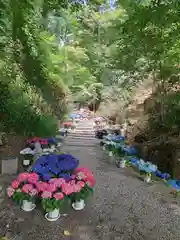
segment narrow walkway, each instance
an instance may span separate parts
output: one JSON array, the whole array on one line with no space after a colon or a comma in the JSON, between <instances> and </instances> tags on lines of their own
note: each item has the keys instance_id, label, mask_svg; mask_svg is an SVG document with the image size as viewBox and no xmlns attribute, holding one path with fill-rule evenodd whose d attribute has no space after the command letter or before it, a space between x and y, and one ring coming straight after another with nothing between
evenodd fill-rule
<instances>
[{"instance_id":1,"label":"narrow walkway","mask_svg":"<svg viewBox=\"0 0 180 240\"><path fill-rule=\"evenodd\" d=\"M80 165L89 167L94 172L96 180L95 194L89 201L83 211L75 211L71 209L67 216L63 216L56 222L51 223L46 221L41 211L35 208L35 211L28 213L21 211L18 206L10 202L10 200L4 201L0 206L0 236L5 235L2 233L7 232L7 227L17 234L23 235L14 239L19 240L97 240L180 240L180 206L173 200L169 194L169 190L165 185L156 183L152 185L148 185L138 179L138 175L129 168L123 170L116 168L114 164L108 164L108 155L99 148L98 141L94 137L92 125L92 121L86 121L79 124L76 132L72 133L67 137L63 146L62 150L70 153L80 160ZM64 236L64 230L70 231L71 236ZM15 235L10 232L10 236Z\"/></svg>"},{"instance_id":2,"label":"narrow walkway","mask_svg":"<svg viewBox=\"0 0 180 240\"><path fill-rule=\"evenodd\" d=\"M148 185L140 180L137 174L130 169L121 170L116 168L114 164L112 165L108 164L108 158L107 153L103 152L97 143L98 141L93 137L91 120L86 122L81 122L77 128L77 132L69 135L63 148L63 151L69 152L80 160L80 165L89 167L94 172L96 180L96 185L94 197L91 200L84 211L70 215L71 220L67 220L71 225L71 229L74 229L73 239L81 240L97 240L95 239L104 240L160 240L164 239L171 240L180 240L180 226L179 222L180 216L180 208L175 202L173 203L169 195L169 189L162 184L157 183L152 185Z\"/></svg>"}]
</instances>

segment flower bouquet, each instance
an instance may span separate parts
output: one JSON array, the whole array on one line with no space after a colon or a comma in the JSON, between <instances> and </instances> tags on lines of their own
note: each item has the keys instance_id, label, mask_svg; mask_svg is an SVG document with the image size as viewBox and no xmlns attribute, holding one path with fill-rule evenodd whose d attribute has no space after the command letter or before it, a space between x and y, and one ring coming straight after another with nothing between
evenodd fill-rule
<instances>
[{"instance_id":1,"label":"flower bouquet","mask_svg":"<svg viewBox=\"0 0 180 240\"><path fill-rule=\"evenodd\" d=\"M37 206L34 204L38 195L38 191L36 187L36 183L38 182L39 178L39 176L35 173L20 173L16 180L12 181L11 186L10 185L7 189L7 195L19 204L20 204L22 209L25 211L31 211Z\"/></svg>"}]
</instances>

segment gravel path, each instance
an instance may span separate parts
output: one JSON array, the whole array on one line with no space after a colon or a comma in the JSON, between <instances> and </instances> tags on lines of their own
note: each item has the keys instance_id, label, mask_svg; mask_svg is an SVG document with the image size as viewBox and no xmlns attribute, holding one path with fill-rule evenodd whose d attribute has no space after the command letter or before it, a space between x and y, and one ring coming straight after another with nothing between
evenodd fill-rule
<instances>
[{"instance_id":1,"label":"gravel path","mask_svg":"<svg viewBox=\"0 0 180 240\"><path fill-rule=\"evenodd\" d=\"M34 240L32 239L43 240L62 240L66 239L77 240L180 240L180 209L179 205L169 194L169 189L161 183L155 183L152 185L148 185L140 180L135 172L128 168L124 170L116 168L114 164L110 164L106 153L102 151L98 145L96 140L92 138L91 127L91 122L86 122L79 125L77 132L67 138L62 150L70 153L80 159L80 165L89 167L95 173L96 183L95 194L88 202L84 210L79 212L70 210L67 217L64 216L56 222L50 223L45 220L41 212L36 210L31 213L25 213L9 201L2 202L0 214L0 230L2 235L5 230L9 229L9 232L23 233L23 237L16 239ZM63 230L68 230L72 236L63 236ZM91 140L87 137L91 135ZM81 133L81 137L77 136Z\"/></svg>"}]
</instances>

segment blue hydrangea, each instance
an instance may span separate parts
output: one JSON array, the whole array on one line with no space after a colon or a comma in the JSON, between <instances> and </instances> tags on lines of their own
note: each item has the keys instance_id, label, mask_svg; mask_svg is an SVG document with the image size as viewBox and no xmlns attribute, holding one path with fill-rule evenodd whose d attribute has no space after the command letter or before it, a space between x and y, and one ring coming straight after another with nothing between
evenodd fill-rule
<instances>
[{"instance_id":1,"label":"blue hydrangea","mask_svg":"<svg viewBox=\"0 0 180 240\"><path fill-rule=\"evenodd\" d=\"M39 158L33 166L32 169L33 172L36 172L43 177L44 180L49 178L50 179L52 174L57 175L55 176L60 176L60 174L64 174L64 172L69 172L69 175L63 175L69 178L68 179L70 178L70 172L73 172L77 167L79 163L79 161L70 154L49 154L51 155L42 156Z\"/></svg>"},{"instance_id":2,"label":"blue hydrangea","mask_svg":"<svg viewBox=\"0 0 180 240\"><path fill-rule=\"evenodd\" d=\"M161 171L157 170L155 173L157 177L164 179L167 179L171 176L167 173L162 173Z\"/></svg>"},{"instance_id":3,"label":"blue hydrangea","mask_svg":"<svg viewBox=\"0 0 180 240\"><path fill-rule=\"evenodd\" d=\"M58 175L58 177L63 178L67 181L70 181L72 179L71 174L67 173L62 173Z\"/></svg>"},{"instance_id":4,"label":"blue hydrangea","mask_svg":"<svg viewBox=\"0 0 180 240\"><path fill-rule=\"evenodd\" d=\"M47 139L47 140L49 144L57 144L57 139L52 137L50 138Z\"/></svg>"}]
</instances>

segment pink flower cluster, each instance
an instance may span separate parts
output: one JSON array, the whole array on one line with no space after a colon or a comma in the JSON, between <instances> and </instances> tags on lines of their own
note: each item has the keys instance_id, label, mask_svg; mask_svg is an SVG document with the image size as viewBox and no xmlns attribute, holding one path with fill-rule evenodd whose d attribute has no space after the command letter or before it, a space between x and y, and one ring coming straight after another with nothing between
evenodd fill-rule
<instances>
[{"instance_id":1,"label":"pink flower cluster","mask_svg":"<svg viewBox=\"0 0 180 240\"><path fill-rule=\"evenodd\" d=\"M32 184L36 184L38 182L39 178L39 177L37 173L29 173L23 172L25 173L20 173L17 178L17 181L21 182L19 183L23 182L27 182Z\"/></svg>"},{"instance_id":2,"label":"pink flower cluster","mask_svg":"<svg viewBox=\"0 0 180 240\"><path fill-rule=\"evenodd\" d=\"M54 184L55 186L60 188L62 185L66 183L65 179L63 178L54 178L49 181L50 184Z\"/></svg>"},{"instance_id":3,"label":"pink flower cluster","mask_svg":"<svg viewBox=\"0 0 180 240\"><path fill-rule=\"evenodd\" d=\"M31 196L36 196L38 194L38 190L35 185L39 180L39 176L35 173L29 173L23 172L25 173L20 173L17 178L18 179L13 180L10 187L7 188L7 195L10 197L12 197L15 192L21 192L27 194L29 194Z\"/></svg>"},{"instance_id":4,"label":"pink flower cluster","mask_svg":"<svg viewBox=\"0 0 180 240\"><path fill-rule=\"evenodd\" d=\"M37 182L36 185L36 187L38 191L38 192L42 192L46 190L48 185L48 183L40 181L41 182Z\"/></svg>"},{"instance_id":5,"label":"pink flower cluster","mask_svg":"<svg viewBox=\"0 0 180 240\"><path fill-rule=\"evenodd\" d=\"M63 200L64 198L64 194L61 192L57 192L53 194L52 192L44 191L41 195L41 196L43 199L47 199L50 198L48 199L55 198L57 200Z\"/></svg>"},{"instance_id":6,"label":"pink flower cluster","mask_svg":"<svg viewBox=\"0 0 180 240\"><path fill-rule=\"evenodd\" d=\"M37 189L32 186L34 185L30 184L25 184L22 188L22 192L23 192L30 195L31 197L32 195L32 197L37 195L38 193Z\"/></svg>"},{"instance_id":7,"label":"pink flower cluster","mask_svg":"<svg viewBox=\"0 0 180 240\"><path fill-rule=\"evenodd\" d=\"M50 180L49 183L44 182L40 181L36 183L36 187L39 193L42 192L48 192L53 193L57 191L57 189L61 187L62 185L66 183L65 179L61 178L54 178Z\"/></svg>"},{"instance_id":8,"label":"pink flower cluster","mask_svg":"<svg viewBox=\"0 0 180 240\"><path fill-rule=\"evenodd\" d=\"M28 177L28 182L32 184L36 184L38 182L39 178L38 174L34 173L30 173Z\"/></svg>"},{"instance_id":9,"label":"pink flower cluster","mask_svg":"<svg viewBox=\"0 0 180 240\"><path fill-rule=\"evenodd\" d=\"M48 198L53 198L53 197L58 200L62 200L64 197L64 195L70 196L72 193L76 193L81 191L81 189L85 187L85 183L82 181L78 181L77 184L75 180L71 180L71 181L67 183L64 179L60 178L58 179L51 179L47 185L46 185L44 189L40 189L44 191L42 191L41 197L45 199ZM57 189L61 188L61 192Z\"/></svg>"},{"instance_id":10,"label":"pink flower cluster","mask_svg":"<svg viewBox=\"0 0 180 240\"><path fill-rule=\"evenodd\" d=\"M20 182L24 182L28 180L29 174L30 173L23 172L25 173L20 173L17 178L18 181Z\"/></svg>"},{"instance_id":11,"label":"pink flower cluster","mask_svg":"<svg viewBox=\"0 0 180 240\"><path fill-rule=\"evenodd\" d=\"M64 194L62 192L59 192L55 193L53 197L57 200L63 200L64 198Z\"/></svg>"},{"instance_id":12,"label":"pink flower cluster","mask_svg":"<svg viewBox=\"0 0 180 240\"><path fill-rule=\"evenodd\" d=\"M10 187L7 188L7 194L9 198L13 196L15 192L15 189L14 188L10 186Z\"/></svg>"},{"instance_id":13,"label":"pink flower cluster","mask_svg":"<svg viewBox=\"0 0 180 240\"><path fill-rule=\"evenodd\" d=\"M73 180L68 183L62 185L62 192L66 195L71 195L73 193L77 193L81 191L82 189L83 187L84 189L85 183L82 181L78 181L76 184L75 180Z\"/></svg>"},{"instance_id":14,"label":"pink flower cluster","mask_svg":"<svg viewBox=\"0 0 180 240\"><path fill-rule=\"evenodd\" d=\"M83 167L81 168L77 168L75 172L76 176L76 177L78 180L82 180L82 181L86 182L86 185L87 183L90 187L94 187L95 185L95 181L93 173L87 168Z\"/></svg>"},{"instance_id":15,"label":"pink flower cluster","mask_svg":"<svg viewBox=\"0 0 180 240\"><path fill-rule=\"evenodd\" d=\"M20 185L20 182L18 180L14 180L13 182L12 180L11 187L14 189L18 189Z\"/></svg>"},{"instance_id":16,"label":"pink flower cluster","mask_svg":"<svg viewBox=\"0 0 180 240\"><path fill-rule=\"evenodd\" d=\"M54 178L50 180L49 183L44 183L44 189L41 189L42 191L41 197L44 199L48 198L52 198L53 197L57 200L62 200L64 198L64 194L57 189L62 187L62 185L66 184L66 183L65 179L61 178ZM43 185L43 181L41 184Z\"/></svg>"},{"instance_id":17,"label":"pink flower cluster","mask_svg":"<svg viewBox=\"0 0 180 240\"><path fill-rule=\"evenodd\" d=\"M27 144L38 142L42 145L47 145L48 144L48 140L42 138L36 137L35 137L31 139L26 141Z\"/></svg>"},{"instance_id":18,"label":"pink flower cluster","mask_svg":"<svg viewBox=\"0 0 180 240\"><path fill-rule=\"evenodd\" d=\"M60 200L64 199L64 196L68 196L74 193L77 193L81 191L85 186L87 183L92 188L95 184L93 173L88 170L90 169L84 168L79 168L75 170L75 174L72 176L72 180L68 182L63 178L55 178L51 179L47 184L47 182L39 181L39 175L35 173L20 173L17 178L17 179L12 181L11 186L7 188L7 194L10 198L11 197L17 192L21 192L27 194L28 194L33 197L38 195L42 198L44 199L48 199L55 198L56 200Z\"/></svg>"}]
</instances>

